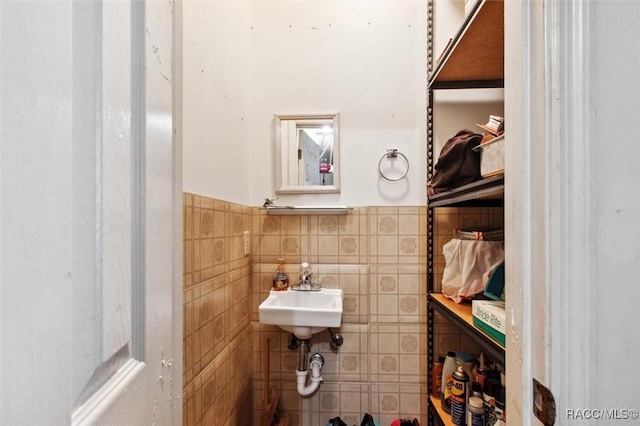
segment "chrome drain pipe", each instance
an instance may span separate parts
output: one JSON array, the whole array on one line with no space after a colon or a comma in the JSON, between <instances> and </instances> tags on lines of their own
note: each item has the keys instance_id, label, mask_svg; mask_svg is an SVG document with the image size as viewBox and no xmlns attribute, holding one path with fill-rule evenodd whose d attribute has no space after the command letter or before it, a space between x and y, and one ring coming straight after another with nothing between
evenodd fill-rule
<instances>
[{"instance_id":1,"label":"chrome drain pipe","mask_svg":"<svg viewBox=\"0 0 640 426\"><path fill-rule=\"evenodd\" d=\"M299 347L299 358L298 367L296 371L297 379L297 387L298 393L302 396L309 396L316 392L322 380L321 373L321 369L324 363L324 359L322 355L318 353L315 353L308 357L310 346L309 340L301 340ZM309 376L309 383L307 386L307 378ZM310 368L311 374L309 374L309 366Z\"/></svg>"}]
</instances>

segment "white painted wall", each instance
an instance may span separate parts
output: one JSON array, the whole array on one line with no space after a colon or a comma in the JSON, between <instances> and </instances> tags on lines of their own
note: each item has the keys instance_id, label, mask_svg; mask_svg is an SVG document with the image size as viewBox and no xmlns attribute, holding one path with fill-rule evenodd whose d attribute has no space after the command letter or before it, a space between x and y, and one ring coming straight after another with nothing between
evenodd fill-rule
<instances>
[{"instance_id":1,"label":"white painted wall","mask_svg":"<svg viewBox=\"0 0 640 426\"><path fill-rule=\"evenodd\" d=\"M253 151L250 143L251 91L251 1L183 0L183 70L184 74L183 109L183 180L183 187L185 191L244 204L252 204L249 196L251 185L250 162Z\"/></svg>"},{"instance_id":2,"label":"white painted wall","mask_svg":"<svg viewBox=\"0 0 640 426\"><path fill-rule=\"evenodd\" d=\"M251 205L261 205L265 198L275 196L273 114L340 112L341 140L341 194L280 195L282 204L421 205L426 204L426 15L426 0L360 2L288 1L255 0L251 2L185 0L184 6L184 191ZM478 131L475 123L486 122L489 114L502 114L502 91L439 91L434 115L436 156L445 141L463 127ZM464 2L439 0L435 2L435 55L439 54L464 19ZM408 178L396 183L387 183L378 176L378 164L386 149L397 148L410 159Z\"/></svg>"},{"instance_id":3,"label":"white painted wall","mask_svg":"<svg viewBox=\"0 0 640 426\"><path fill-rule=\"evenodd\" d=\"M254 204L262 203L263 198L274 195L274 177L271 129L273 113L301 113L340 112L341 164L341 193L333 195L305 195L281 196L280 201L286 204L406 205L425 204L426 110L426 1L327 2L323 1L256 1L253 12L253 55L252 176L251 198ZM387 149L396 148L410 159L410 169L406 180L393 184L384 182L378 176L378 162Z\"/></svg>"},{"instance_id":4,"label":"white painted wall","mask_svg":"<svg viewBox=\"0 0 640 426\"><path fill-rule=\"evenodd\" d=\"M275 185L272 121L274 113L311 113L340 112L341 128L342 193L334 195L297 195L280 197L282 202L296 204L401 205L425 204L426 164L426 0L360 2L292 1L215 2L186 0L184 7L185 48L184 149L184 190L249 205L262 205L264 197L274 197ZM396 184L384 183L378 176L378 162L387 149L397 148L411 160L408 178Z\"/></svg>"},{"instance_id":5,"label":"white painted wall","mask_svg":"<svg viewBox=\"0 0 640 426\"><path fill-rule=\"evenodd\" d=\"M596 238L598 242L595 293L591 295L593 305L597 307L597 340L592 347L597 348L598 371L594 381L595 398L602 407L639 408L637 396L640 392L640 372L632 367L628 375L624 366L611 360L612 356L626 364L640 351L640 333L634 331L640 321L640 311L637 298L628 296L636 293L640 268L640 244L635 236L640 230L640 199L637 195L640 178L640 152L637 145L637 126L640 113L640 90L638 84L638 74L640 70L640 30L636 24L640 16L640 5L636 2L617 2L614 8L599 2L594 9L597 36L596 55L593 62L597 67L595 73L598 77L595 95L597 99L597 130L594 136L597 148L593 162L597 178L592 180L598 185L596 191L598 227ZM625 389L620 394L608 390Z\"/></svg>"},{"instance_id":6,"label":"white painted wall","mask_svg":"<svg viewBox=\"0 0 640 426\"><path fill-rule=\"evenodd\" d=\"M504 116L503 89L476 89L474 90L451 90L434 92L434 116L433 120L434 132L434 161L436 161L439 154L446 141L453 136L461 129L467 129L481 134L486 133L475 123L487 123L490 114ZM505 121L505 127L509 123Z\"/></svg>"}]
</instances>

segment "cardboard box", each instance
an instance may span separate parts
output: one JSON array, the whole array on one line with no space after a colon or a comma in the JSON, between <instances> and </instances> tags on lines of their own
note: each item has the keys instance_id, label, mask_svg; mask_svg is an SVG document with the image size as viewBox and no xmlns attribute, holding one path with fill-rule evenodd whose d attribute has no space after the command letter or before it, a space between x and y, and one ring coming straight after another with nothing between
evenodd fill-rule
<instances>
[{"instance_id":1,"label":"cardboard box","mask_svg":"<svg viewBox=\"0 0 640 426\"><path fill-rule=\"evenodd\" d=\"M481 152L480 169L482 177L484 178L505 173L504 172L504 134L503 134L474 148L474 149Z\"/></svg>"},{"instance_id":2,"label":"cardboard box","mask_svg":"<svg viewBox=\"0 0 640 426\"><path fill-rule=\"evenodd\" d=\"M472 307L473 323L475 327L483 331L504 346L506 341L505 337L506 331L506 317L505 302L485 300L472 300Z\"/></svg>"}]
</instances>

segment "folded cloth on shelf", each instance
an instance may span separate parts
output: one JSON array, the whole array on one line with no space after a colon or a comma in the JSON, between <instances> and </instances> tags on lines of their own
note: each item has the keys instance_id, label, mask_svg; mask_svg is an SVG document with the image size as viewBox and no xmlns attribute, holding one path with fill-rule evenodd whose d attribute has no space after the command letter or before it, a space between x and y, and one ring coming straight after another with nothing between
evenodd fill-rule
<instances>
[{"instance_id":1,"label":"folded cloth on shelf","mask_svg":"<svg viewBox=\"0 0 640 426\"><path fill-rule=\"evenodd\" d=\"M483 136L468 130L460 130L451 138L446 142L434 167L434 172L432 178L427 185L429 197L430 196L482 179L480 167L480 153L472 150L481 143Z\"/></svg>"},{"instance_id":2,"label":"folded cloth on shelf","mask_svg":"<svg viewBox=\"0 0 640 426\"><path fill-rule=\"evenodd\" d=\"M442 249L445 260L445 266L442 277L442 295L458 303L479 293L483 292L486 282L483 276L494 265L504 260L504 241L460 240L454 238L444 245Z\"/></svg>"}]
</instances>

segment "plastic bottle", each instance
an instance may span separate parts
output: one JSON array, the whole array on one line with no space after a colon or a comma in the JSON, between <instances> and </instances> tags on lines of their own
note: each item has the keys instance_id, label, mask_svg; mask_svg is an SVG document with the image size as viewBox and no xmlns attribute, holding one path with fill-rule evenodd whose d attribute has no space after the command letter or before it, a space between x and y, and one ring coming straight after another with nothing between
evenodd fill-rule
<instances>
[{"instance_id":1,"label":"plastic bottle","mask_svg":"<svg viewBox=\"0 0 640 426\"><path fill-rule=\"evenodd\" d=\"M497 419L496 414L496 398L499 390L501 386L499 380L490 376L485 382L485 385L483 389L483 396L485 412L485 426L492 426L496 423Z\"/></svg>"},{"instance_id":2,"label":"plastic bottle","mask_svg":"<svg viewBox=\"0 0 640 426\"><path fill-rule=\"evenodd\" d=\"M479 382L475 381L477 382L472 382L471 387L470 396L476 396L482 399L483 395L482 391L482 387Z\"/></svg>"},{"instance_id":3,"label":"plastic bottle","mask_svg":"<svg viewBox=\"0 0 640 426\"><path fill-rule=\"evenodd\" d=\"M479 364L476 370L476 378L477 382L479 382L481 386L484 386L484 384L489 374L489 371L485 365L485 362L483 353L481 352L479 356Z\"/></svg>"},{"instance_id":4,"label":"plastic bottle","mask_svg":"<svg viewBox=\"0 0 640 426\"><path fill-rule=\"evenodd\" d=\"M288 289L288 278L285 272L284 267L284 258L278 258L279 264L275 274L273 280L272 290L277 291L284 291Z\"/></svg>"},{"instance_id":5,"label":"plastic bottle","mask_svg":"<svg viewBox=\"0 0 640 426\"><path fill-rule=\"evenodd\" d=\"M450 402L451 404L451 390L453 385L452 376L453 372L455 371L457 366L456 359L456 353L452 351L449 351L446 356L443 365L442 374L441 403L441 407L445 412L450 413L451 409Z\"/></svg>"},{"instance_id":6,"label":"plastic bottle","mask_svg":"<svg viewBox=\"0 0 640 426\"><path fill-rule=\"evenodd\" d=\"M482 398L474 396L469 397L467 412L467 426L485 426L484 406Z\"/></svg>"},{"instance_id":7,"label":"plastic bottle","mask_svg":"<svg viewBox=\"0 0 640 426\"><path fill-rule=\"evenodd\" d=\"M434 362L432 368L432 382L433 396L441 399L442 393L442 377L443 365L445 360L445 356L439 356L438 361Z\"/></svg>"},{"instance_id":8,"label":"plastic bottle","mask_svg":"<svg viewBox=\"0 0 640 426\"><path fill-rule=\"evenodd\" d=\"M470 382L476 381L475 366L476 361L474 356L470 354L461 352L456 352L456 359L458 364L462 365L470 380Z\"/></svg>"}]
</instances>

